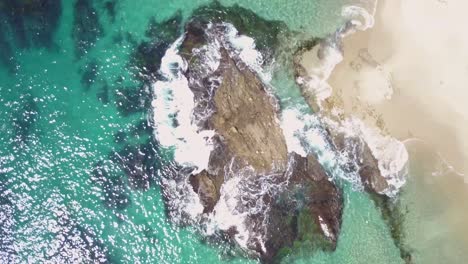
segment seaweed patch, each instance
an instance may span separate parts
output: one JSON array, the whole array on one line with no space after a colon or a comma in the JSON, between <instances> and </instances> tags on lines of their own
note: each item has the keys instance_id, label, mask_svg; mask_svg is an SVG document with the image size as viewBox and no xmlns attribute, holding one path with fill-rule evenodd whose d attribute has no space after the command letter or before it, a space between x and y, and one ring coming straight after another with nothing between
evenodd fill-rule
<instances>
[{"instance_id":1,"label":"seaweed patch","mask_svg":"<svg viewBox=\"0 0 468 264\"><path fill-rule=\"evenodd\" d=\"M118 88L115 93L116 101L116 106L119 112L124 116L128 116L136 113L147 112L151 104L152 96L149 87L145 85L138 87L130 87Z\"/></svg>"},{"instance_id":2,"label":"seaweed patch","mask_svg":"<svg viewBox=\"0 0 468 264\"><path fill-rule=\"evenodd\" d=\"M85 65L84 69L82 71L81 82L82 86L86 89L84 90L89 91L94 82L95 82L98 75L99 66L96 60L94 59L93 59Z\"/></svg>"},{"instance_id":3,"label":"seaweed patch","mask_svg":"<svg viewBox=\"0 0 468 264\"><path fill-rule=\"evenodd\" d=\"M146 83L150 83L157 77L157 73L160 67L162 57L163 57L167 49L177 38L181 33L182 12L178 12L171 18L162 22L158 22L153 18L150 22L146 34L147 40L139 43L130 59L130 67L133 71L136 78Z\"/></svg>"},{"instance_id":4,"label":"seaweed patch","mask_svg":"<svg viewBox=\"0 0 468 264\"><path fill-rule=\"evenodd\" d=\"M148 138L147 142L136 146L130 145L126 145L121 151L115 152L110 154L110 158L114 163L119 164L120 167L127 176L130 186L135 189L143 190L147 190L156 183L156 172L159 166L159 161L156 147L152 140Z\"/></svg>"},{"instance_id":5,"label":"seaweed patch","mask_svg":"<svg viewBox=\"0 0 468 264\"><path fill-rule=\"evenodd\" d=\"M22 143L27 143L31 136L34 130L34 125L38 119L39 111L37 104L34 99L32 95L27 94L22 97L22 103L19 105L21 106L14 114L12 119L12 123L14 128L16 141Z\"/></svg>"},{"instance_id":6,"label":"seaweed patch","mask_svg":"<svg viewBox=\"0 0 468 264\"><path fill-rule=\"evenodd\" d=\"M11 33L14 39L14 44L19 48L41 47L50 48L54 46L53 38L61 16L62 10L62 2L59 0L31 0L27 1L3 1L0 5L0 15L3 19L4 24Z\"/></svg>"},{"instance_id":7,"label":"seaweed patch","mask_svg":"<svg viewBox=\"0 0 468 264\"><path fill-rule=\"evenodd\" d=\"M96 184L101 187L103 194L103 201L106 207L120 210L124 209L130 205L130 199L128 195L123 181L119 175L111 175L109 167L105 165L103 161L101 161L96 164L91 176L91 180Z\"/></svg>"},{"instance_id":8,"label":"seaweed patch","mask_svg":"<svg viewBox=\"0 0 468 264\"><path fill-rule=\"evenodd\" d=\"M100 22L99 18L98 13L94 7L92 1L88 0L76 0L74 7L73 37L75 44L75 53L77 58L80 58L88 52L94 46L97 41L103 34L103 28Z\"/></svg>"}]
</instances>

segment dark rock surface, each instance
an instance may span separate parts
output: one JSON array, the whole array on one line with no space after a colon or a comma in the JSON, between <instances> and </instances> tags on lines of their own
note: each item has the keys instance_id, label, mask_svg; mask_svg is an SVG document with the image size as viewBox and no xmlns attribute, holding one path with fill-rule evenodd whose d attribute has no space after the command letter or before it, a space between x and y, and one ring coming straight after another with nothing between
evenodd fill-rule
<instances>
[{"instance_id":1,"label":"dark rock surface","mask_svg":"<svg viewBox=\"0 0 468 264\"><path fill-rule=\"evenodd\" d=\"M334 250L340 231L343 200L340 189L328 180L328 175L314 156L302 157L294 153L288 153L285 139L279 124L277 115L278 109L275 99L268 93L268 89L256 72L243 62L236 54L226 38L226 24L209 23L205 16L202 20L194 19L187 25L185 38L180 48L182 56L188 61L188 68L185 74L196 101L195 113L204 112L196 120L201 128L215 130L216 134L213 140L215 148L210 157L208 168L197 174L189 175L189 181L193 189L198 195L206 213L215 213L216 205L222 197L221 188L228 178L233 175L245 175L245 180L238 187L243 196L238 209L248 213L245 222L249 232L246 251L250 255L255 256L267 263L278 260L300 246L310 246L312 250ZM205 47L210 47L212 52L219 54L219 64L217 69L210 71L204 67L206 55L200 51ZM234 226L224 232L230 237L235 236L238 232ZM254 211L260 203L264 211ZM265 187L273 190L259 194ZM214 43L221 43L217 47Z\"/></svg>"},{"instance_id":2,"label":"dark rock surface","mask_svg":"<svg viewBox=\"0 0 468 264\"><path fill-rule=\"evenodd\" d=\"M305 158L295 153L291 153L289 157L290 161L290 169L284 173L289 174L289 182L284 191L280 194L279 198L273 201L270 213L270 223L268 227L269 232L265 243L267 249L266 254L261 257L267 261L280 259L297 248L306 246L311 251L319 248L325 250L334 250L340 233L343 204L343 198L340 191L333 183L329 181L326 173L315 157L311 155Z\"/></svg>"}]
</instances>

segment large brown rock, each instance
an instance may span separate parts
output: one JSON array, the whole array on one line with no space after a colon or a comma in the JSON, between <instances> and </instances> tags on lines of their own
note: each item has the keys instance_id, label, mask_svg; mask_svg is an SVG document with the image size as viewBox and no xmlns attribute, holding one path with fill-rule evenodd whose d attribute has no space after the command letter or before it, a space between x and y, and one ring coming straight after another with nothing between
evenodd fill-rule
<instances>
[{"instance_id":1,"label":"large brown rock","mask_svg":"<svg viewBox=\"0 0 468 264\"><path fill-rule=\"evenodd\" d=\"M206 213L215 213L216 205L222 197L221 188L227 179L241 175L245 178L238 185L240 196L236 209L246 213L246 225L250 234L256 234L247 239L247 250L265 262L270 262L283 256L285 252L294 248L297 240L303 243L310 243L316 248L334 250L339 235L343 202L340 190L332 183L315 156L302 157L294 153L288 153L285 139L278 121L275 100L268 92L266 86L256 72L249 68L237 55L226 38L226 24L210 24L193 19L187 26L185 38L180 48L182 55L188 63L188 68L185 74L195 98L196 104L194 111L195 122L203 129L215 129L216 135L213 139L214 149L211 154L207 169L190 177L190 184L198 195ZM206 61L209 56L220 59L216 69L207 68ZM233 227L225 231L233 238L238 231ZM261 204L264 209L260 211L253 210ZM271 187L267 192L263 187Z\"/></svg>"},{"instance_id":2,"label":"large brown rock","mask_svg":"<svg viewBox=\"0 0 468 264\"><path fill-rule=\"evenodd\" d=\"M204 214L212 211L215 205L219 198L219 184L217 184L216 180L218 177L210 175L205 169L197 175L191 175L189 179L194 191L198 194L201 202L204 208Z\"/></svg>"},{"instance_id":3,"label":"large brown rock","mask_svg":"<svg viewBox=\"0 0 468 264\"><path fill-rule=\"evenodd\" d=\"M266 93L264 85L256 75L244 65L240 68L232 58L228 55L227 51L222 50L222 63L223 71L221 77L223 81L216 91L214 98L214 102L216 106L216 111L211 120L213 126L219 134L225 139L228 149L247 165L251 166L258 172L268 172L273 170L273 165L276 164L279 168L286 166L287 156L287 149L284 137L278 122L276 120L276 110L270 102L270 96Z\"/></svg>"}]
</instances>

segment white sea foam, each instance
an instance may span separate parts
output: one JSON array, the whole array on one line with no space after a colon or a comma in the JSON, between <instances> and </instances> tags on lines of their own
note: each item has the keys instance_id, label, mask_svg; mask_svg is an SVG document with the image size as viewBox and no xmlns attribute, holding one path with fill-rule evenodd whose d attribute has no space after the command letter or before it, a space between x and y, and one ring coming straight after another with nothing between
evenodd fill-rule
<instances>
[{"instance_id":1,"label":"white sea foam","mask_svg":"<svg viewBox=\"0 0 468 264\"><path fill-rule=\"evenodd\" d=\"M354 5L350 6L346 6L342 8L342 10L341 15L352 23L357 30L364 31L368 29L373 27L375 22L374 18L374 14L369 13L369 10L366 9L362 7Z\"/></svg>"},{"instance_id":2,"label":"white sea foam","mask_svg":"<svg viewBox=\"0 0 468 264\"><path fill-rule=\"evenodd\" d=\"M213 148L211 141L214 131L206 130L201 132L193 121L193 110L195 106L194 96L188 85L188 81L182 72L187 68L187 64L179 54L177 50L184 37L181 37L167 50L161 62L160 73L167 79L158 81L153 84L154 98L152 104L154 111L155 128L156 136L163 147L174 147L174 157L177 162L182 165L195 167L197 172L207 168L210 154Z\"/></svg>"},{"instance_id":3,"label":"white sea foam","mask_svg":"<svg viewBox=\"0 0 468 264\"><path fill-rule=\"evenodd\" d=\"M217 38L211 38L207 44L199 48L194 48L192 51L193 56L198 58L202 60L201 67L202 73L201 71L202 77L205 77L217 70L220 64L221 56L220 49L221 45ZM212 28L213 24L209 23L208 26L208 30Z\"/></svg>"},{"instance_id":4,"label":"white sea foam","mask_svg":"<svg viewBox=\"0 0 468 264\"><path fill-rule=\"evenodd\" d=\"M261 78L264 83L269 83L272 77L270 71L265 71L263 66L264 62L264 57L262 53L256 49L255 39L245 35L240 35L237 29L231 24L227 23L223 23L226 29L226 38L228 43L236 55L253 71Z\"/></svg>"},{"instance_id":5,"label":"white sea foam","mask_svg":"<svg viewBox=\"0 0 468 264\"><path fill-rule=\"evenodd\" d=\"M264 61L263 56L256 48L255 40L253 38L243 35L239 35L237 29L233 25L228 23L223 24L226 28L226 35L227 39L236 52L240 59L249 67L257 72L263 72L262 65Z\"/></svg>"},{"instance_id":6,"label":"white sea foam","mask_svg":"<svg viewBox=\"0 0 468 264\"><path fill-rule=\"evenodd\" d=\"M378 162L378 167L381 174L390 186L386 189L381 193L390 196L395 196L401 187L405 184L407 173L408 153L405 144L389 136L383 135L381 131L377 128L368 126L361 120L352 116L339 123L326 119L328 124L329 124L336 130L342 133L349 138L360 138L368 145L373 155Z\"/></svg>"},{"instance_id":7,"label":"white sea foam","mask_svg":"<svg viewBox=\"0 0 468 264\"><path fill-rule=\"evenodd\" d=\"M299 138L297 137L297 133L300 133L303 127L304 127L304 123L300 120L299 120L298 116L294 110L290 109L285 109L281 114L281 127L284 135L288 150L289 153L294 152L304 157L308 156L307 155L306 151L302 145Z\"/></svg>"},{"instance_id":8,"label":"white sea foam","mask_svg":"<svg viewBox=\"0 0 468 264\"><path fill-rule=\"evenodd\" d=\"M234 238L241 248L248 250L248 242L250 235L245 222L247 216L247 212L239 212L237 209L239 201L240 192L239 185L242 177L234 177L224 182L220 192L220 198L214 209L211 219L214 228L210 229L213 231L217 229L226 231L235 226L237 233Z\"/></svg>"},{"instance_id":9,"label":"white sea foam","mask_svg":"<svg viewBox=\"0 0 468 264\"><path fill-rule=\"evenodd\" d=\"M327 224L326 224L321 216L317 217L319 218L319 222L322 230L326 237L331 238L333 239L334 237L333 233L330 230Z\"/></svg>"},{"instance_id":10,"label":"white sea foam","mask_svg":"<svg viewBox=\"0 0 468 264\"><path fill-rule=\"evenodd\" d=\"M269 216L269 204L264 197L274 197L283 190L288 183L290 174L276 173L265 175L258 175L256 171L251 167L247 167L237 170L233 170L234 158L229 166L225 168L225 180L220 192L220 198L213 211L209 216L206 231L208 235L212 234L217 230L227 231L235 227L236 232L234 239L241 248L251 253L256 253L251 250L258 242L262 250L266 254L265 237L267 237Z\"/></svg>"},{"instance_id":11,"label":"white sea foam","mask_svg":"<svg viewBox=\"0 0 468 264\"><path fill-rule=\"evenodd\" d=\"M343 60L343 55L341 49L341 45L342 39L358 30L363 31L373 27L374 21L375 5L374 8L366 8L359 6L345 6L342 10L342 16L347 19L349 23L305 54L302 60L307 71L307 76L301 77L296 81L307 89L315 98L316 104L321 108L322 102L332 95L332 88L327 82L337 64ZM360 120L356 118L350 118L338 123L325 118L325 122L335 130L340 131L350 137L359 138L368 144L374 157L378 160L379 169L382 175L391 186L382 192L390 196L394 196L405 182L408 158L408 154L403 143L391 137L383 135L378 129L368 127ZM389 86L389 90L382 94L383 99L388 99L393 94L393 89ZM291 148L298 149L298 140L289 140ZM342 162L346 163L347 156L343 154L340 158ZM346 178L354 182L356 181L356 174L355 176ZM329 155L327 160L331 161L337 156ZM301 123L298 121L289 121L292 125ZM385 74L386 72L377 66L379 71ZM339 109L334 108L332 112L339 112ZM392 76L387 74L388 80ZM292 135L285 135L289 137Z\"/></svg>"},{"instance_id":12,"label":"white sea foam","mask_svg":"<svg viewBox=\"0 0 468 264\"><path fill-rule=\"evenodd\" d=\"M360 179L357 171L343 171L344 166L351 163L356 164L356 161L351 160L344 154L336 151L330 144L328 140L329 135L323 130L324 124L319 115L306 113L297 108L287 108L282 111L281 116L281 125L288 149L288 152L294 152L304 157L310 154L316 155L320 163L331 172L329 175L331 180L335 178L340 178L353 184L358 190L362 187ZM357 169L357 165L353 166Z\"/></svg>"},{"instance_id":13,"label":"white sea foam","mask_svg":"<svg viewBox=\"0 0 468 264\"><path fill-rule=\"evenodd\" d=\"M316 115L310 114L305 114L298 109L288 108L282 111L281 116L281 126L286 142L288 148L288 152L294 152L304 157L305 157L311 152L311 148L316 148L314 149L324 151L329 147L323 134L321 128L321 124Z\"/></svg>"},{"instance_id":14,"label":"white sea foam","mask_svg":"<svg viewBox=\"0 0 468 264\"><path fill-rule=\"evenodd\" d=\"M342 16L350 22L338 30L305 54L302 59L306 65L307 76L298 77L297 82L302 85L308 90L310 94L314 96L316 100L316 104L321 107L323 101L332 95L332 87L329 85L328 80L335 67L343 60L343 53L341 49L341 42L346 36L353 33L357 30L363 31L371 28L374 24L374 16L365 8L357 6L346 6L342 8Z\"/></svg>"},{"instance_id":15,"label":"white sea foam","mask_svg":"<svg viewBox=\"0 0 468 264\"><path fill-rule=\"evenodd\" d=\"M182 223L189 221L196 221L200 218L203 213L204 208L199 198L198 194L196 194L191 186L186 179L174 179L166 177L162 177L161 183L164 187L167 198L167 205L170 210L170 216L175 222Z\"/></svg>"},{"instance_id":16,"label":"white sea foam","mask_svg":"<svg viewBox=\"0 0 468 264\"><path fill-rule=\"evenodd\" d=\"M297 81L303 84L316 99L317 105L321 106L321 103L326 99L332 95L332 87L327 82L327 81L336 65L342 61L343 56L340 50L335 46L325 42L314 47L304 59L307 59L307 71L308 75L306 80L301 78Z\"/></svg>"}]
</instances>

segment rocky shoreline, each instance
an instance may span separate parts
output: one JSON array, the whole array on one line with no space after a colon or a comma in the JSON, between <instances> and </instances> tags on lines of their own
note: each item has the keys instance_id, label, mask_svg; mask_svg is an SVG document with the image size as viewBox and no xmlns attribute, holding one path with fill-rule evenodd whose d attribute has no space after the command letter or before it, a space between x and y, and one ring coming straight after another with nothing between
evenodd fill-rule
<instances>
[{"instance_id":1,"label":"rocky shoreline","mask_svg":"<svg viewBox=\"0 0 468 264\"><path fill-rule=\"evenodd\" d=\"M331 114L334 108L333 101L326 101L324 106L325 110L319 112L326 121L324 124L329 138L337 152L347 155L349 160L353 160L357 163L350 165L353 169L357 170L364 188L381 212L384 220L388 225L395 244L399 249L401 258L407 263L412 263L412 256L411 251L404 243L404 236L402 228L405 212L399 205L398 198L394 195L398 190L392 190L392 195L389 195L389 190L394 187L390 184L391 179L384 177L376 157L373 153L368 143L362 134L349 135L333 128L340 125L345 116ZM322 110L321 101L318 91L308 86L311 78L309 71L305 67L302 62L305 56L315 55L318 62L325 59L323 57L329 45L325 39L314 43L316 45L304 45L297 50L294 55L294 67L296 83L301 88L301 92L310 108L318 110ZM334 44L341 53L341 38L337 35L342 35L349 30L351 25L347 24L343 29L337 31L336 36L332 37L336 43Z\"/></svg>"},{"instance_id":2,"label":"rocky shoreline","mask_svg":"<svg viewBox=\"0 0 468 264\"><path fill-rule=\"evenodd\" d=\"M286 139L279 121L280 106L264 79L261 68L273 61L282 37L290 33L285 25L276 21L266 21L253 13L237 6L225 7L216 2L195 11L185 28L178 50L185 65L179 66L193 96L194 104L191 122L197 126L199 131L214 131L213 135L205 139L212 148L206 167L182 167L174 177L176 185L188 185L177 189L180 193L174 197L193 195L201 205L201 218L196 221L207 235L219 234L228 241L238 245L244 253L267 263L276 262L299 248L305 247L311 250L335 250L340 233L344 201L341 188L335 183L314 154L300 155L288 150ZM401 215L385 193L391 185L380 170L378 161L368 144L359 138L350 138L344 132L325 126L326 136L334 150L353 162L347 170L357 170L364 187L380 208L391 229L396 244L400 246L401 232L398 226ZM305 77L306 71L298 62L303 53L314 47L321 40L307 39L293 56L296 77ZM311 109L317 109L302 83L298 83ZM402 257L409 262L412 256L401 247ZM216 232L208 232L206 227L214 224ZM170 203L171 198L166 195L166 200ZM168 206L169 211L178 209Z\"/></svg>"},{"instance_id":3,"label":"rocky shoreline","mask_svg":"<svg viewBox=\"0 0 468 264\"><path fill-rule=\"evenodd\" d=\"M187 53L183 55L189 63L186 76L189 81L189 86L196 98L206 98L200 101L205 108L209 104L212 108L211 115L204 120L203 128L216 131L214 139L215 150L211 154L208 168L197 174L190 175L190 182L204 207L204 213L217 213L217 204L221 198L222 186L232 175L241 175L245 181L251 181L249 188L260 193L266 181L280 187L259 197L267 210L263 212L250 213L257 205L255 200L242 203L242 193L236 211L246 212L245 222L247 227L246 250L251 254L259 256L263 261L269 262L276 258L281 250L293 247L295 241L302 237L312 237L315 242L322 241L320 247L324 249L334 249L339 235L343 202L341 190L328 180L328 175L314 156L302 157L295 153L288 153L285 139L278 121L278 110L260 77L237 56L226 37L230 26L223 23L216 24L203 22L195 19L188 24L186 36L180 50L193 50L193 47L216 46L218 50L210 50L220 55L218 68L209 75L204 67L204 60L196 54ZM303 234L298 232L298 225L306 225L311 234ZM235 240L240 233L233 227L227 230ZM212 80L222 80L213 86ZM303 198L297 200L299 193Z\"/></svg>"}]
</instances>

